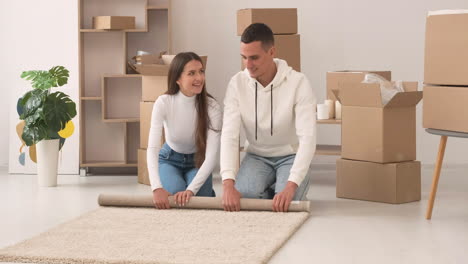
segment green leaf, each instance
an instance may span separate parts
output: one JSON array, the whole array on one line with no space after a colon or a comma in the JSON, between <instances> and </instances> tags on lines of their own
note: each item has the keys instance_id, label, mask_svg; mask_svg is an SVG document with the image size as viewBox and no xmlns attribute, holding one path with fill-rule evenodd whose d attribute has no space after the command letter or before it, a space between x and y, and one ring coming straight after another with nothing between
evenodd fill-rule
<instances>
[{"instance_id":1,"label":"green leaf","mask_svg":"<svg viewBox=\"0 0 468 264\"><path fill-rule=\"evenodd\" d=\"M76 116L76 106L74 102L69 98L69 96L61 92L56 92L47 96L43 109L43 114L45 118L45 122L49 128L57 132L64 128L67 122Z\"/></svg>"},{"instance_id":2,"label":"green leaf","mask_svg":"<svg viewBox=\"0 0 468 264\"><path fill-rule=\"evenodd\" d=\"M25 94L22 99L20 104L23 106L23 112L21 116L20 115L20 119L24 119L30 116L35 114L38 109L42 107L47 95L47 91L43 90L35 89Z\"/></svg>"},{"instance_id":3,"label":"green leaf","mask_svg":"<svg viewBox=\"0 0 468 264\"><path fill-rule=\"evenodd\" d=\"M29 116L25 118L24 117L25 123L25 124L30 126L35 124L39 122L44 120L42 116L42 108L41 108L33 114Z\"/></svg>"},{"instance_id":4,"label":"green leaf","mask_svg":"<svg viewBox=\"0 0 468 264\"><path fill-rule=\"evenodd\" d=\"M69 74L69 72L65 67L61 66L55 66L49 70L49 72L51 75L51 76L55 81L54 86L52 87L62 86L66 84L68 80Z\"/></svg>"},{"instance_id":5,"label":"green leaf","mask_svg":"<svg viewBox=\"0 0 468 264\"><path fill-rule=\"evenodd\" d=\"M27 146L31 146L42 140L47 138L47 128L45 124L46 123L41 122L40 124L36 124L32 126L25 126L23 130L22 137L22 138L25 142Z\"/></svg>"},{"instance_id":6,"label":"green leaf","mask_svg":"<svg viewBox=\"0 0 468 264\"><path fill-rule=\"evenodd\" d=\"M25 71L21 73L21 78L28 80L30 80L33 88L38 89L46 90L51 88L65 85L67 83L69 75L69 71L65 67L61 66L54 66L48 71Z\"/></svg>"}]
</instances>

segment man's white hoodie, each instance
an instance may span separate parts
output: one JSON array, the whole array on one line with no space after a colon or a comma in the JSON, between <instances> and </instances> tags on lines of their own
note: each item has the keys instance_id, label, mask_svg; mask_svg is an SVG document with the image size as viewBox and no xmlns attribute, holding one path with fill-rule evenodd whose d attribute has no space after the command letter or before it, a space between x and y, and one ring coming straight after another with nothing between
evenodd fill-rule
<instances>
[{"instance_id":1,"label":"man's white hoodie","mask_svg":"<svg viewBox=\"0 0 468 264\"><path fill-rule=\"evenodd\" d=\"M264 87L255 79L251 78L247 69L236 74L229 82L224 102L224 118L221 139L221 150L220 165L222 180L235 179L238 171L239 143L240 127L244 129L248 143L247 152L266 157L275 157L296 154L294 162L288 180L300 185L307 173L316 149L316 98L308 80L304 74L295 71L283 60L274 58L277 68L277 72L271 83Z\"/></svg>"}]
</instances>

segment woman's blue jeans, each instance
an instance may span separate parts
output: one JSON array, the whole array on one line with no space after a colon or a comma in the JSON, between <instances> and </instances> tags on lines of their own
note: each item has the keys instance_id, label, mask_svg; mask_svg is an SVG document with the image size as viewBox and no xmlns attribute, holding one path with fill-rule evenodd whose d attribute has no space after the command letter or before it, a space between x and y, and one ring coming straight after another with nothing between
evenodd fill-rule
<instances>
[{"instance_id":1,"label":"woman's blue jeans","mask_svg":"<svg viewBox=\"0 0 468 264\"><path fill-rule=\"evenodd\" d=\"M192 181L196 175L199 169L195 167L194 158L194 154L183 154L172 150L166 142L162 147L159 153L159 171L160 179L164 189L173 194L181 191L185 191L187 187ZM215 193L213 189L212 179L212 175L210 175L195 196L215 197Z\"/></svg>"}]
</instances>

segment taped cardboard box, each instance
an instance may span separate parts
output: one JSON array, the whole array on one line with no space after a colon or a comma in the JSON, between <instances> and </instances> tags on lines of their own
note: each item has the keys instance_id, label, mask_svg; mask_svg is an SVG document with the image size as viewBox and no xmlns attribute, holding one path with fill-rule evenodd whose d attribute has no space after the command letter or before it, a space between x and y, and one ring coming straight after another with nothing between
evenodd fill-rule
<instances>
[{"instance_id":1,"label":"taped cardboard box","mask_svg":"<svg viewBox=\"0 0 468 264\"><path fill-rule=\"evenodd\" d=\"M288 65L292 67L295 70L299 72L301 71L301 67L300 44L300 37L299 33L294 35L274 35L276 52L275 58L279 58L287 61ZM245 69L242 58L241 59L241 70Z\"/></svg>"},{"instance_id":2,"label":"taped cardboard box","mask_svg":"<svg viewBox=\"0 0 468 264\"><path fill-rule=\"evenodd\" d=\"M342 71L333 71L327 72L326 77L327 94L327 98L336 101L337 99L335 95L332 91L337 90L344 89L343 84L348 83L360 83L364 80L365 74L370 73L378 74L391 82L391 71L372 71L350 70L344 70Z\"/></svg>"},{"instance_id":3,"label":"taped cardboard box","mask_svg":"<svg viewBox=\"0 0 468 264\"><path fill-rule=\"evenodd\" d=\"M133 16L94 16L93 19L93 28L95 29L114 30L135 29L135 17Z\"/></svg>"},{"instance_id":4,"label":"taped cardboard box","mask_svg":"<svg viewBox=\"0 0 468 264\"><path fill-rule=\"evenodd\" d=\"M154 102L140 102L140 148L145 149L148 147L149 133L151 126L151 118L154 105ZM163 145L165 141L164 128L162 132L161 145Z\"/></svg>"},{"instance_id":5,"label":"taped cardboard box","mask_svg":"<svg viewBox=\"0 0 468 264\"><path fill-rule=\"evenodd\" d=\"M424 83L434 85L468 85L468 35L467 31L468 25L468 14L465 9L465 13L451 14L443 14L446 12L439 12L433 15L428 16L426 22L425 51L424 78Z\"/></svg>"},{"instance_id":6,"label":"taped cardboard box","mask_svg":"<svg viewBox=\"0 0 468 264\"><path fill-rule=\"evenodd\" d=\"M143 75L142 78L142 101L147 102L155 102L158 97L163 94L168 90L168 77L166 76L157 76Z\"/></svg>"},{"instance_id":7,"label":"taped cardboard box","mask_svg":"<svg viewBox=\"0 0 468 264\"><path fill-rule=\"evenodd\" d=\"M429 128L462 132L468 132L468 87L455 87L433 86L424 86L423 117L423 128Z\"/></svg>"},{"instance_id":8,"label":"taped cardboard box","mask_svg":"<svg viewBox=\"0 0 468 264\"><path fill-rule=\"evenodd\" d=\"M381 164L377 163L342 159L337 159L337 181L336 196L339 198L345 198L378 202L398 204L421 200L421 165L419 161L415 161L396 163Z\"/></svg>"},{"instance_id":9,"label":"taped cardboard box","mask_svg":"<svg viewBox=\"0 0 468 264\"><path fill-rule=\"evenodd\" d=\"M138 183L148 185L150 185L148 169L147 168L147 153L146 149L138 149Z\"/></svg>"},{"instance_id":10,"label":"taped cardboard box","mask_svg":"<svg viewBox=\"0 0 468 264\"><path fill-rule=\"evenodd\" d=\"M241 9L237 11L237 35L241 36L245 29L250 25L254 23L263 23L269 26L273 32L273 34L295 34L298 32L297 19L297 8L279 8L257 9L253 9Z\"/></svg>"},{"instance_id":11,"label":"taped cardboard box","mask_svg":"<svg viewBox=\"0 0 468 264\"><path fill-rule=\"evenodd\" d=\"M416 105L422 98L422 92L417 90L418 82L402 82L406 92L397 93L386 105L382 105L380 86L377 84L362 84L346 83L346 88L337 93L342 105L342 134L341 138L342 152L342 158L349 159L381 163L385 163L411 161L416 159Z\"/></svg>"}]
</instances>

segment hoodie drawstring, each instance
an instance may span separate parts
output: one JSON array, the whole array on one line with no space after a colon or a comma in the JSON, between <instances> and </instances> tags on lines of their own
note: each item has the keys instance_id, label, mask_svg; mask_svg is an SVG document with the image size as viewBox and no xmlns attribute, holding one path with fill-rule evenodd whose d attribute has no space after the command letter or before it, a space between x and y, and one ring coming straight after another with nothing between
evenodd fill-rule
<instances>
[{"instance_id":1,"label":"hoodie drawstring","mask_svg":"<svg viewBox=\"0 0 468 264\"><path fill-rule=\"evenodd\" d=\"M271 136L273 136L273 91L272 93L273 83L270 87L271 101Z\"/></svg>"},{"instance_id":2,"label":"hoodie drawstring","mask_svg":"<svg viewBox=\"0 0 468 264\"><path fill-rule=\"evenodd\" d=\"M257 82L255 82L255 140L257 140L257 126L258 128L257 119Z\"/></svg>"},{"instance_id":3,"label":"hoodie drawstring","mask_svg":"<svg viewBox=\"0 0 468 264\"><path fill-rule=\"evenodd\" d=\"M255 140L257 140L258 128L257 107L258 109L257 103L258 99L258 95L257 82L255 82ZM273 90L273 83L270 87L270 93L271 97L270 110L271 113L270 118L270 133L272 137L273 135L273 93L272 88Z\"/></svg>"}]
</instances>

